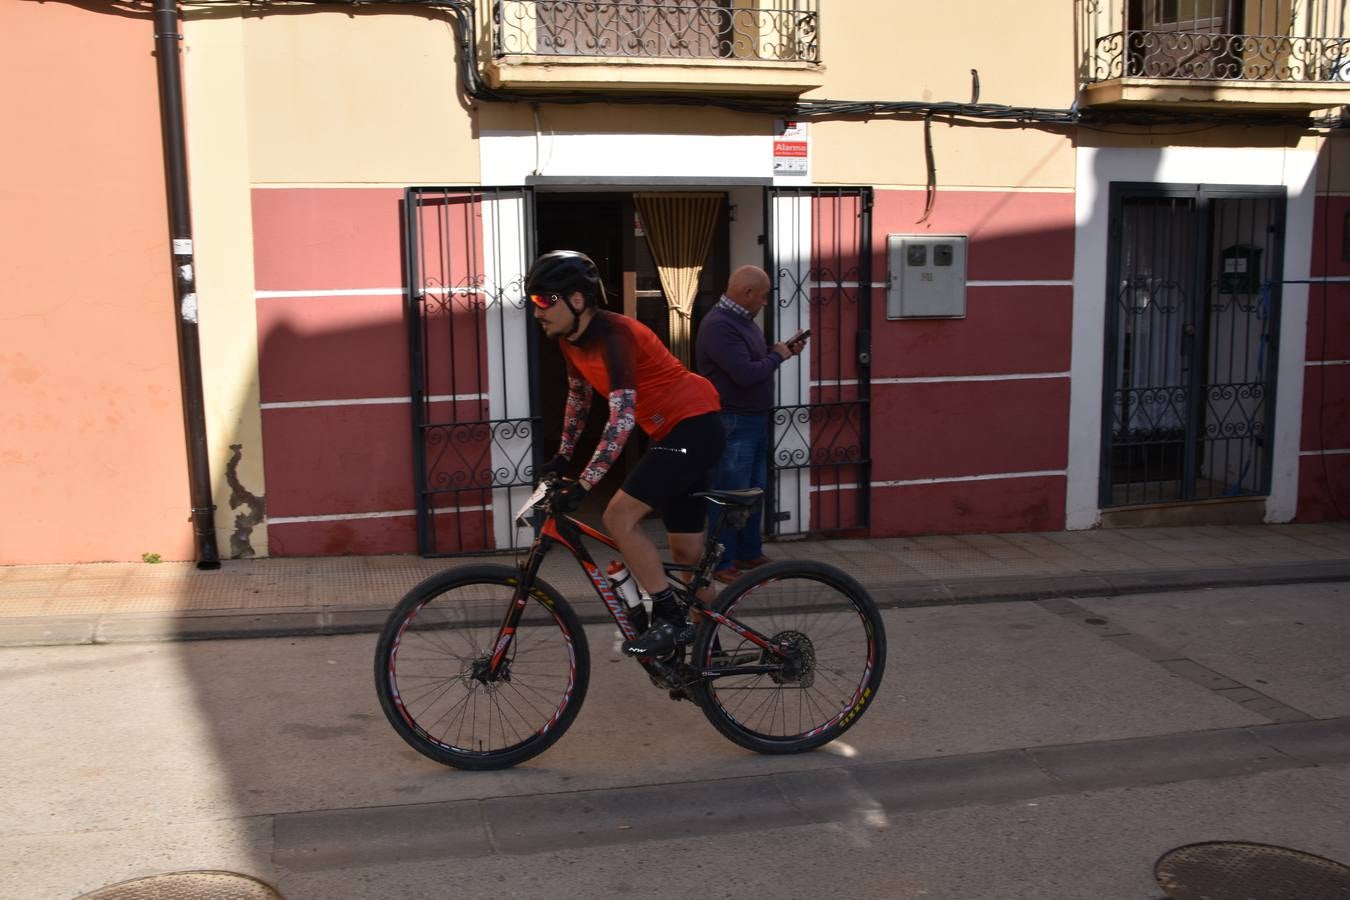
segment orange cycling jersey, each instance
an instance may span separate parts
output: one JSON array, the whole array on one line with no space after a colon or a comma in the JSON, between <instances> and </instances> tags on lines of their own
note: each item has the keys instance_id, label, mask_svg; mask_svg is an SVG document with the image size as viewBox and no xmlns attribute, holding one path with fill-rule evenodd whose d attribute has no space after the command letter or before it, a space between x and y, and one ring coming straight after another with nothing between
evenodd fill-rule
<instances>
[{"instance_id":1,"label":"orange cycling jersey","mask_svg":"<svg viewBox=\"0 0 1350 900\"><path fill-rule=\"evenodd\" d=\"M686 369L669 351L651 330L634 319L604 310L598 310L576 344L564 339L560 343L570 376L578 376L606 397L616 391L633 390L636 396L635 423L654 440L661 440L679 422L690 417L720 410L720 400L716 389L707 379Z\"/></svg>"}]
</instances>

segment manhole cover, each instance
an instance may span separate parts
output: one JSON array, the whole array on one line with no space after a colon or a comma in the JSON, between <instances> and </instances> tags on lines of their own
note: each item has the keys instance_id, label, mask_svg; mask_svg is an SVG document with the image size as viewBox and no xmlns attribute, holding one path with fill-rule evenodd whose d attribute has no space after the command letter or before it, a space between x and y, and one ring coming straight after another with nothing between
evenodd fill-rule
<instances>
[{"instance_id":1,"label":"manhole cover","mask_svg":"<svg viewBox=\"0 0 1350 900\"><path fill-rule=\"evenodd\" d=\"M1155 878L1170 900L1350 900L1350 867L1316 855L1277 846L1240 842L1206 842L1179 847L1161 856L1155 865Z\"/></svg>"},{"instance_id":2,"label":"manhole cover","mask_svg":"<svg viewBox=\"0 0 1350 900\"><path fill-rule=\"evenodd\" d=\"M243 874L219 871L190 871L149 876L114 884L80 896L75 900L282 900L281 895L265 883Z\"/></svg>"}]
</instances>

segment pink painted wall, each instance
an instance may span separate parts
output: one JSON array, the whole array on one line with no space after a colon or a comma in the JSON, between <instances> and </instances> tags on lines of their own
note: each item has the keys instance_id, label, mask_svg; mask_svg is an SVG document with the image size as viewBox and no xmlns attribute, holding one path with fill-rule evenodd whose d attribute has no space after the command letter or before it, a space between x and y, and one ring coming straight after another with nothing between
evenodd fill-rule
<instances>
[{"instance_id":1,"label":"pink painted wall","mask_svg":"<svg viewBox=\"0 0 1350 900\"><path fill-rule=\"evenodd\" d=\"M886 320L883 296L873 300L872 482L892 482L872 489L872 535L1063 529L1068 438L1072 287L1066 284L969 286L965 318L944 320ZM922 191L878 191L874 211L874 282L886 280L885 239L887 233L968 234L968 280L973 281L1069 281L1073 271L1074 200L1069 193L939 192L930 220L917 226L925 202ZM995 380L961 380L974 375Z\"/></svg>"},{"instance_id":2,"label":"pink painted wall","mask_svg":"<svg viewBox=\"0 0 1350 900\"><path fill-rule=\"evenodd\" d=\"M395 189L298 188L254 190L253 215L260 382L271 554L281 556L416 552L415 495L407 329L403 314L401 228L403 192ZM430 407L434 421L473 421L487 418L486 403L474 396L487 381L484 318L478 295L441 293L428 301L437 311L428 324L427 346L430 357L441 362L426 387L435 400ZM427 482L434 488L478 482L491 467L491 445L486 431L444 439L447 432L436 431L427 444ZM457 249L467 245L466 229L482 229L476 202L429 207L421 223L428 285L462 285L469 272L442 273L441 241ZM491 526L481 510L444 509L433 517L438 549L489 550ZM465 507L480 507L492 501L487 492L471 492L462 497ZM452 503L453 494L442 494L436 502L442 508Z\"/></svg>"},{"instance_id":3,"label":"pink painted wall","mask_svg":"<svg viewBox=\"0 0 1350 900\"><path fill-rule=\"evenodd\" d=\"M1297 520L1307 522L1344 519L1350 512L1350 361L1350 283L1343 282L1309 286L1308 330L1304 379L1300 464ZM1344 253L1347 217L1350 213L1350 196L1318 196L1315 208L1310 272L1312 277L1350 277L1350 261Z\"/></svg>"},{"instance_id":4,"label":"pink painted wall","mask_svg":"<svg viewBox=\"0 0 1350 900\"><path fill-rule=\"evenodd\" d=\"M0 410L0 564L71 562L139 559L142 553L158 553L165 559L188 559L193 554L180 397L152 25L148 17L61 3L22 2L0 3L0 29L6 49L0 56L0 83L6 84L6 119L23 125L0 141L0 250L5 293L0 330L0 382L6 386Z\"/></svg>"},{"instance_id":5,"label":"pink painted wall","mask_svg":"<svg viewBox=\"0 0 1350 900\"><path fill-rule=\"evenodd\" d=\"M272 553L279 555L415 552L414 505L406 336L400 297L400 191L386 189L254 189L253 200L261 388ZM993 479L882 487L872 491L872 534L1062 529L1067 458L1071 286L1054 284L972 286L966 319L950 321L887 321L881 291L873 295L874 358L872 400L872 481L900 481L994 475ZM1072 277L1073 197L1056 193L961 192L939 196L932 231L970 234L969 277L987 281L1066 281ZM429 336L436 358L454 360L429 387L432 396L458 396L459 420L483 417L472 395L484 380L480 325L467 306L439 318ZM924 202L920 192L879 192L874 210L874 281L885 280L884 234L912 230ZM474 478L489 448L479 441L434 440L427 446L430 483ZM812 504L814 525L851 520L858 500L858 473L846 466L835 479L823 471ZM824 319L814 322L813 377L853 378L857 371L828 357L841 353L851 362L852 338L835 340ZM454 536L437 546L481 549L481 512L435 515L436 528ZM479 227L473 216L457 209L435 211L422 223L430 251L444 232L453 246L462 246L464 229ZM812 426L813 450L830 450L830 427ZM830 388L816 388L811 396L817 404L839 399ZM458 284L465 272L431 277L427 283ZM833 258L829 233L820 234L822 259ZM885 380L952 377L957 380L885 384ZM464 495L468 507L487 503L487 496ZM970 375L1013 377L996 380L958 380Z\"/></svg>"}]
</instances>

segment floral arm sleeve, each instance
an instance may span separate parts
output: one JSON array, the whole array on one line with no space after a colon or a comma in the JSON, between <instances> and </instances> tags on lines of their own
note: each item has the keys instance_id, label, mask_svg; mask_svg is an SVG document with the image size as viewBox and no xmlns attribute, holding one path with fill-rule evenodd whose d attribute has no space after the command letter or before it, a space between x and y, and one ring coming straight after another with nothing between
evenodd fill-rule
<instances>
[{"instance_id":1,"label":"floral arm sleeve","mask_svg":"<svg viewBox=\"0 0 1350 900\"><path fill-rule=\"evenodd\" d=\"M636 390L632 388L622 388L611 391L608 398L609 418L591 460L578 480L590 491L601 480L621 453L636 424Z\"/></svg>"},{"instance_id":2,"label":"floral arm sleeve","mask_svg":"<svg viewBox=\"0 0 1350 900\"><path fill-rule=\"evenodd\" d=\"M591 386L578 375L570 373L568 379L569 392L566 403L559 455L569 460L573 457L578 439L585 424L594 392Z\"/></svg>"}]
</instances>

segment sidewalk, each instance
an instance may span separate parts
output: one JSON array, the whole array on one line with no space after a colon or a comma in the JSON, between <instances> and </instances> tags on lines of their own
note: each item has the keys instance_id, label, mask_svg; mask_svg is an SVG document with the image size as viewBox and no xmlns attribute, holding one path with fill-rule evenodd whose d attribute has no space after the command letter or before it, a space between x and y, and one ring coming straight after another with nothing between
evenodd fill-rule
<instances>
[{"instance_id":1,"label":"sidewalk","mask_svg":"<svg viewBox=\"0 0 1350 900\"><path fill-rule=\"evenodd\" d=\"M1350 523L1318 524L1119 529L1066 532L923 536L914 538L786 541L768 545L767 552L776 559L810 558L836 565L855 576L884 607L1076 596L1103 596L1174 589L1350 580ZM413 556L284 558L226 561L218 571L198 571L192 563L121 563L0 567L0 646L44 645L343 633L376 630L398 598L425 576L460 564L515 564L516 554L428 560ZM545 563L542 577L572 600L582 615L602 613L583 574L564 552L555 552Z\"/></svg>"}]
</instances>

